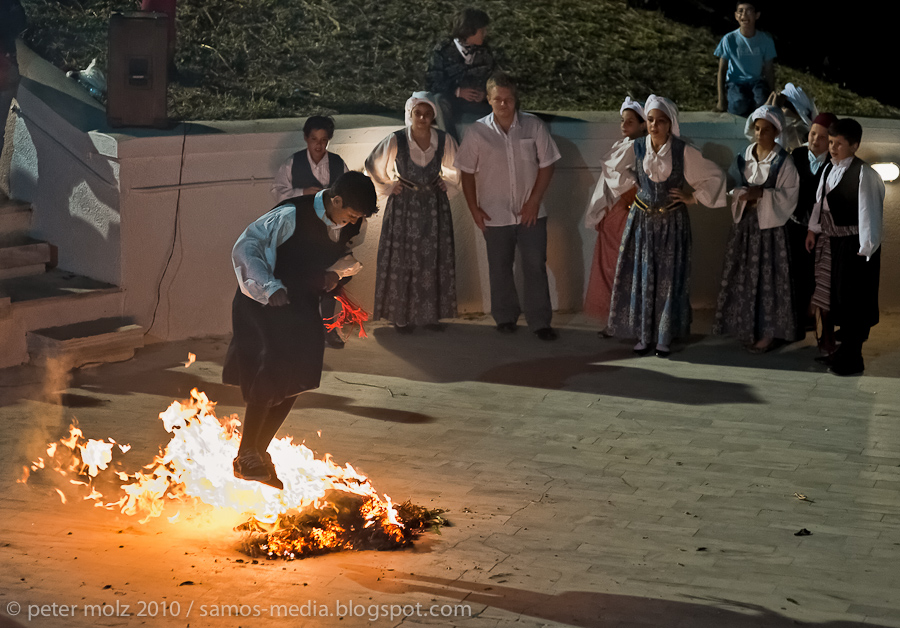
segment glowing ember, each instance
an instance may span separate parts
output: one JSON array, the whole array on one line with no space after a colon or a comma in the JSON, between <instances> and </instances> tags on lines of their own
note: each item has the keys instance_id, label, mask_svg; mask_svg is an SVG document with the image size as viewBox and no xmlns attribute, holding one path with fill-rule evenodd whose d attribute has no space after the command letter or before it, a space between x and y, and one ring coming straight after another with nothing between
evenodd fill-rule
<instances>
[{"instance_id":1,"label":"glowing ember","mask_svg":"<svg viewBox=\"0 0 900 628\"><path fill-rule=\"evenodd\" d=\"M184 367L187 368L188 367L196 361L196 355L190 352L188 354L188 360L184 363Z\"/></svg>"},{"instance_id":2,"label":"glowing ember","mask_svg":"<svg viewBox=\"0 0 900 628\"><path fill-rule=\"evenodd\" d=\"M111 440L86 440L81 430L73 423L66 438L48 446L45 456L24 469L22 484L35 472L46 467L64 476L87 493L82 499L95 501L97 506L140 517L142 523L162 515L167 502L193 498L212 506L231 509L250 516L248 521L237 528L252 533L247 551L292 559L339 549L384 549L407 546L426 526L440 524L439 511L427 511L404 503L409 521L400 515L388 495L378 495L368 479L349 464L338 466L327 453L324 459L316 459L312 451L288 437L274 440L268 449L285 490L280 490L258 483L234 478L231 465L240 444L239 421L236 415L220 419L214 415L215 404L195 388L186 403L174 402L159 416L171 437L169 444L141 471L131 474L111 470L114 446L124 454L131 448ZM96 486L100 476L118 485L116 497L107 496ZM179 511L168 519L174 524L179 518ZM67 499L62 491L55 489L65 504Z\"/></svg>"}]
</instances>

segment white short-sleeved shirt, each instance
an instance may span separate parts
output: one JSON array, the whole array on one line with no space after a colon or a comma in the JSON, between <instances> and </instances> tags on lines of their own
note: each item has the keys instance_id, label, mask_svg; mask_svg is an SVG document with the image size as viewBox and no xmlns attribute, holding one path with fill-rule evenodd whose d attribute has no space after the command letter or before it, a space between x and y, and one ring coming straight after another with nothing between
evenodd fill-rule
<instances>
[{"instance_id":1,"label":"white short-sleeved shirt","mask_svg":"<svg viewBox=\"0 0 900 628\"><path fill-rule=\"evenodd\" d=\"M530 195L540 169L551 165L560 159L560 153L546 126L536 115L518 111L507 134L495 121L493 113L479 120L468 129L457 153L455 165L460 171L475 175L478 204L491 218L487 226L494 227L514 225L521 221L520 212ZM546 209L542 202L538 218L547 216Z\"/></svg>"}]
</instances>

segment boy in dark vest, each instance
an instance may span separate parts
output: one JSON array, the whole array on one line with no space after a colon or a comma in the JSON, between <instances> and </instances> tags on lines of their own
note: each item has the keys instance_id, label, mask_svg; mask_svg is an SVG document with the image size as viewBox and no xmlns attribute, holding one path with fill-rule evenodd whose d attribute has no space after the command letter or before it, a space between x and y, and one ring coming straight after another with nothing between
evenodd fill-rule
<instances>
[{"instance_id":1,"label":"boy in dark vest","mask_svg":"<svg viewBox=\"0 0 900 628\"><path fill-rule=\"evenodd\" d=\"M862 138L862 128L856 120L846 118L837 120L828 129L831 160L824 168L809 226L806 242L807 251L816 251L816 287L811 302L823 312L828 312L834 325L840 327L841 345L825 360L832 373L843 376L860 374L865 370L861 352L862 344L868 339L869 329L879 321L878 296L885 188L880 176L866 163L856 156Z\"/></svg>"},{"instance_id":2,"label":"boy in dark vest","mask_svg":"<svg viewBox=\"0 0 900 628\"><path fill-rule=\"evenodd\" d=\"M838 118L830 113L820 113L811 124L806 144L794 149L791 154L800 179L800 188L797 206L786 225L790 244L790 259L795 305L798 317L798 328L803 335L808 327L815 328L814 316L810 319L810 301L815 288L814 267L814 256L805 249L809 219L816 202L816 197L821 177L830 158L828 147L828 128Z\"/></svg>"},{"instance_id":3,"label":"boy in dark vest","mask_svg":"<svg viewBox=\"0 0 900 628\"><path fill-rule=\"evenodd\" d=\"M267 449L299 394L318 387L322 371L325 334L319 309L320 295L334 289L341 278L334 266L347 256L349 244L359 233L366 218L377 212L375 188L367 176L358 172L349 172L340 176L332 186L313 195L300 196L282 203L252 223L237 240L232 253L232 260L239 285L232 307L233 337L227 353L223 370L223 382L240 386L246 405L240 449L233 465L235 477L282 488ZM361 266L356 262L354 272Z\"/></svg>"},{"instance_id":4,"label":"boy in dark vest","mask_svg":"<svg viewBox=\"0 0 900 628\"><path fill-rule=\"evenodd\" d=\"M335 125L331 117L313 116L306 120L303 130L307 148L291 155L281 166L275 176L271 190L277 202L305 195L314 195L336 181L340 175L348 171L346 164L340 156L327 151L327 147L334 134ZM321 308L323 318L330 318L334 317L336 302L334 292L322 295ZM326 334L326 343L333 348L344 348L344 342L336 329ZM336 291L350 278L345 278L335 290ZM364 232L357 240L356 244L362 243Z\"/></svg>"}]
</instances>

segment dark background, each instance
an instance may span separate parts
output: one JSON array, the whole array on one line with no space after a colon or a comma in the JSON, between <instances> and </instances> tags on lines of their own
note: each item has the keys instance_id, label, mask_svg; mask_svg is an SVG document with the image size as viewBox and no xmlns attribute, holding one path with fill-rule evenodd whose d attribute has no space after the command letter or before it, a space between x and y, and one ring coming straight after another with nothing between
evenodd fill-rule
<instances>
[{"instance_id":1,"label":"dark background","mask_svg":"<svg viewBox=\"0 0 900 628\"><path fill-rule=\"evenodd\" d=\"M900 57L897 53L898 27L900 4L893 1L806 2L802 0L766 0L753 3L762 14L756 27L773 35L778 56L777 62L812 74L862 95L875 98L886 104L900 107ZM734 17L736 2L732 0L628 0L629 7L661 11L670 19L689 25L708 27L717 35L722 35L738 27Z\"/></svg>"}]
</instances>

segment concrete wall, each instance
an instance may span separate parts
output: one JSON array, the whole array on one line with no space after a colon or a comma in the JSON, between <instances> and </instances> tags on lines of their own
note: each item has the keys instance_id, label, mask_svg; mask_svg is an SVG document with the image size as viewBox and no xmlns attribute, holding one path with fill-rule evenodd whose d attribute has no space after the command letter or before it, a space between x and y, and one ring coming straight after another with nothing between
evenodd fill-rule
<instances>
[{"instance_id":1,"label":"concrete wall","mask_svg":"<svg viewBox=\"0 0 900 628\"><path fill-rule=\"evenodd\" d=\"M141 136L78 128L76 123L67 123L53 107L23 85L11 178L12 195L35 203L35 232L60 247L60 267L125 287L125 311L161 338L175 339L230 331L230 304L236 285L229 258L232 244L246 225L273 206L269 188L276 167L302 144L302 120L186 124L168 132L143 132ZM555 309L580 310L596 235L582 227L582 214L599 172L600 159L619 134L616 113L573 113L552 115L549 125L562 153L547 198L550 209L548 263ZM728 209L691 208L694 239L692 298L695 307L711 307L715 301L730 222ZM489 310L484 241L473 225L460 194L453 203L457 250L458 293L460 312L480 312ZM726 114L684 113L681 133L724 168L744 145L742 122ZM375 144L399 125L399 120L369 116L340 116L330 149L342 155L352 169L359 169ZM890 271L900 264L900 183L887 184L882 282L882 310L900 310L900 276ZM900 121L862 120L866 131L861 157L870 161L900 161ZM369 309L373 301L375 260L381 215L371 219L368 238L357 253L366 268L350 285L350 291Z\"/></svg>"}]
</instances>

